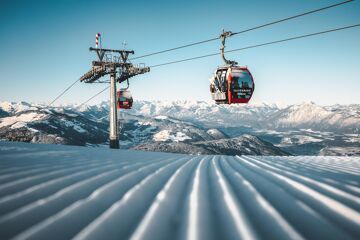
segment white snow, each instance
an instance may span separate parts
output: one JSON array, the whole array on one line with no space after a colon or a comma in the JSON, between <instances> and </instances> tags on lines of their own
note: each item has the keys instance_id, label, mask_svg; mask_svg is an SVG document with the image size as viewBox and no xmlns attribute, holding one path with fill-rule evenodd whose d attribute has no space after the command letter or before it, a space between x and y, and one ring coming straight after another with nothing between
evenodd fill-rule
<instances>
[{"instance_id":1,"label":"white snow","mask_svg":"<svg viewBox=\"0 0 360 240\"><path fill-rule=\"evenodd\" d=\"M3 101L5 102L0 102L0 108L5 111L11 113L15 113L20 112L26 110L36 110L37 108L37 106L36 105L32 105L28 103L24 102L9 102Z\"/></svg>"},{"instance_id":2,"label":"white snow","mask_svg":"<svg viewBox=\"0 0 360 240\"><path fill-rule=\"evenodd\" d=\"M26 123L31 122L33 122L41 120L46 117L46 115L41 113L31 112L27 113L24 113L20 115L2 118L0 124L0 128L6 126L11 126L11 128L19 128L27 125L26 124Z\"/></svg>"},{"instance_id":3,"label":"white snow","mask_svg":"<svg viewBox=\"0 0 360 240\"><path fill-rule=\"evenodd\" d=\"M215 139L220 139L227 138L227 136L223 133L217 129L209 129L205 132L214 138Z\"/></svg>"},{"instance_id":4,"label":"white snow","mask_svg":"<svg viewBox=\"0 0 360 240\"><path fill-rule=\"evenodd\" d=\"M309 136L302 136L304 135L296 136L298 135L294 136L297 137L300 144L302 144L312 142L322 142L323 140L321 139Z\"/></svg>"},{"instance_id":5,"label":"white snow","mask_svg":"<svg viewBox=\"0 0 360 240\"><path fill-rule=\"evenodd\" d=\"M170 139L170 134L169 130L163 130L159 132L155 134L154 133L153 139L156 141L166 141Z\"/></svg>"},{"instance_id":6,"label":"white snow","mask_svg":"<svg viewBox=\"0 0 360 240\"><path fill-rule=\"evenodd\" d=\"M158 115L160 116L155 116L155 119L162 120L168 119L168 117L166 116Z\"/></svg>"},{"instance_id":7,"label":"white snow","mask_svg":"<svg viewBox=\"0 0 360 240\"><path fill-rule=\"evenodd\" d=\"M155 134L154 133L153 140L162 142L167 141L181 142L191 138L184 133L182 132L177 132L174 134L169 130L163 130L159 132Z\"/></svg>"},{"instance_id":8,"label":"white snow","mask_svg":"<svg viewBox=\"0 0 360 240\"><path fill-rule=\"evenodd\" d=\"M283 139L282 137L281 144L285 145L289 145L293 144L293 143L290 137L284 137Z\"/></svg>"},{"instance_id":9,"label":"white snow","mask_svg":"<svg viewBox=\"0 0 360 240\"><path fill-rule=\"evenodd\" d=\"M252 228L250 226L249 220L245 216L244 210L241 209L241 205L237 204L235 198L234 194L225 178L219 169L216 165L213 157L211 164L214 166L218 184L219 184L218 188L220 188L222 193L222 197L224 201L224 205L225 205L229 215L232 219L232 221L236 227L235 229L237 232L237 239L245 239L247 240L256 239L255 235Z\"/></svg>"},{"instance_id":10,"label":"white snow","mask_svg":"<svg viewBox=\"0 0 360 240\"><path fill-rule=\"evenodd\" d=\"M180 154L157 153L122 150L115 151L104 148L96 148L4 142L0 142L0 239L51 239L55 238L70 239L155 239L186 239L357 239L360 232L360 181L360 157L258 156L191 156Z\"/></svg>"},{"instance_id":11,"label":"white snow","mask_svg":"<svg viewBox=\"0 0 360 240\"><path fill-rule=\"evenodd\" d=\"M203 159L198 166L196 170L189 198L190 199L188 220L187 234L187 238L190 240L194 240L199 239L198 232L198 218L199 205L198 207L199 202L200 188L200 169L204 162Z\"/></svg>"},{"instance_id":12,"label":"white snow","mask_svg":"<svg viewBox=\"0 0 360 240\"><path fill-rule=\"evenodd\" d=\"M143 121L139 121L138 124L141 125L146 126L150 126L152 123L148 121L142 122Z\"/></svg>"},{"instance_id":13,"label":"white snow","mask_svg":"<svg viewBox=\"0 0 360 240\"><path fill-rule=\"evenodd\" d=\"M12 111L13 109L12 105L13 105L12 103L8 102L0 102L0 108L5 111L8 112Z\"/></svg>"}]
</instances>

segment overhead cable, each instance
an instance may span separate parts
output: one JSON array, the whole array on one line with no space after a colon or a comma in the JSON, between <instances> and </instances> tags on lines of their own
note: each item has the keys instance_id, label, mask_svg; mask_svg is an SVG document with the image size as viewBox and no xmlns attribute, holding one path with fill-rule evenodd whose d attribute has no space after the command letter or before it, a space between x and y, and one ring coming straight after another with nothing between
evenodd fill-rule
<instances>
[{"instance_id":1,"label":"overhead cable","mask_svg":"<svg viewBox=\"0 0 360 240\"><path fill-rule=\"evenodd\" d=\"M320 8L288 17L264 24L250 28L236 32L234 32L229 36L232 36L248 32L273 25L290 20L304 16L308 15L325 10L349 3L355 1L353 0L349 0L345 1L334 4ZM155 52L143 55L129 59L129 60L133 60L147 57L172 51L197 45L213 41L220 39L220 36L212 38L205 40L196 42L168 49Z\"/></svg>"}]
</instances>

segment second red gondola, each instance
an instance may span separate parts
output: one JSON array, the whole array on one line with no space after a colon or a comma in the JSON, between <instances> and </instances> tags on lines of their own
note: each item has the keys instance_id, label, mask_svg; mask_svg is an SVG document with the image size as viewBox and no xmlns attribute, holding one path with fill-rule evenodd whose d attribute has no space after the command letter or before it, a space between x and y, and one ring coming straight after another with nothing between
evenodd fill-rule
<instances>
[{"instance_id":1,"label":"second red gondola","mask_svg":"<svg viewBox=\"0 0 360 240\"><path fill-rule=\"evenodd\" d=\"M129 90L121 89L117 92L117 108L120 109L131 109L133 104L133 100L131 92Z\"/></svg>"}]
</instances>

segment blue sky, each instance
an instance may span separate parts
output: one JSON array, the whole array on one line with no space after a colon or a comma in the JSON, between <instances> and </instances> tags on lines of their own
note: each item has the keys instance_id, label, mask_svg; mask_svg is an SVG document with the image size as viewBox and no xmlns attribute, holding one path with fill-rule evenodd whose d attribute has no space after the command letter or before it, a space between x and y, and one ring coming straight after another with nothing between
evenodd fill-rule
<instances>
[{"instance_id":1,"label":"blue sky","mask_svg":"<svg viewBox=\"0 0 360 240\"><path fill-rule=\"evenodd\" d=\"M85 1L75 0L49 1L1 0L0 5L0 31L1 35L0 54L0 101L12 101L49 102L74 81L90 68L91 61L96 56L87 49L95 44L95 34L100 31L104 48L122 48L122 41L127 41L126 49L135 50L136 56L218 36L222 28L236 32L251 27L335 3L340 1L289 0L257 1L190 1L186 0L178 1ZM228 58L238 61L242 65L247 65L255 78L256 88L253 99L257 101L295 103L305 101L312 101L324 105L337 103L344 104L360 102L360 27L339 32L228 54ZM210 100L209 87L209 79L217 66L222 65L221 58L216 56L152 69L150 73L131 78L131 89L136 99L155 100ZM270 41L360 23L360 0L345 5L308 16L230 38L227 42L227 50ZM150 65L216 52L219 50L220 42L216 41L205 44L142 59L138 61ZM90 84L78 83L57 102L60 103L81 103L105 87L101 84ZM109 93L104 93L92 101L93 103L108 99Z\"/></svg>"}]
</instances>

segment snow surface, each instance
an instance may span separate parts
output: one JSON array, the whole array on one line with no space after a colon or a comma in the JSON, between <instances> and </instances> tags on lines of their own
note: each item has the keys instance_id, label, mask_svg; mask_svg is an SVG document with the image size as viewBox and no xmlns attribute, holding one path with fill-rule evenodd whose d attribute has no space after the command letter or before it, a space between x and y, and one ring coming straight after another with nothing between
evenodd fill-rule
<instances>
[{"instance_id":1,"label":"snow surface","mask_svg":"<svg viewBox=\"0 0 360 240\"><path fill-rule=\"evenodd\" d=\"M360 157L318 157L298 156L294 157L250 156L202 156L93 148L53 145L0 142L0 239L182 239L360 239Z\"/></svg>"},{"instance_id":2,"label":"snow surface","mask_svg":"<svg viewBox=\"0 0 360 240\"><path fill-rule=\"evenodd\" d=\"M181 142L186 140L191 139L191 138L184 133L182 132L177 132L173 134L172 131L168 130L163 130L159 132L155 134L154 133L153 139L156 141L162 142L167 141Z\"/></svg>"},{"instance_id":3,"label":"snow surface","mask_svg":"<svg viewBox=\"0 0 360 240\"><path fill-rule=\"evenodd\" d=\"M323 140L324 139L316 138L311 136L299 135L293 135L290 137L284 137L281 142L281 144L288 144L290 145L295 143L296 144L303 144L307 143L322 142Z\"/></svg>"},{"instance_id":4,"label":"snow surface","mask_svg":"<svg viewBox=\"0 0 360 240\"><path fill-rule=\"evenodd\" d=\"M167 116L163 116L159 115L161 116L156 116L153 118L160 120L164 120L169 118Z\"/></svg>"},{"instance_id":5,"label":"snow surface","mask_svg":"<svg viewBox=\"0 0 360 240\"><path fill-rule=\"evenodd\" d=\"M35 106L31 106L33 105L26 102L9 102L3 101L5 102L0 102L0 109L5 110L3 111L15 113L27 110L34 110L38 108Z\"/></svg>"}]
</instances>

